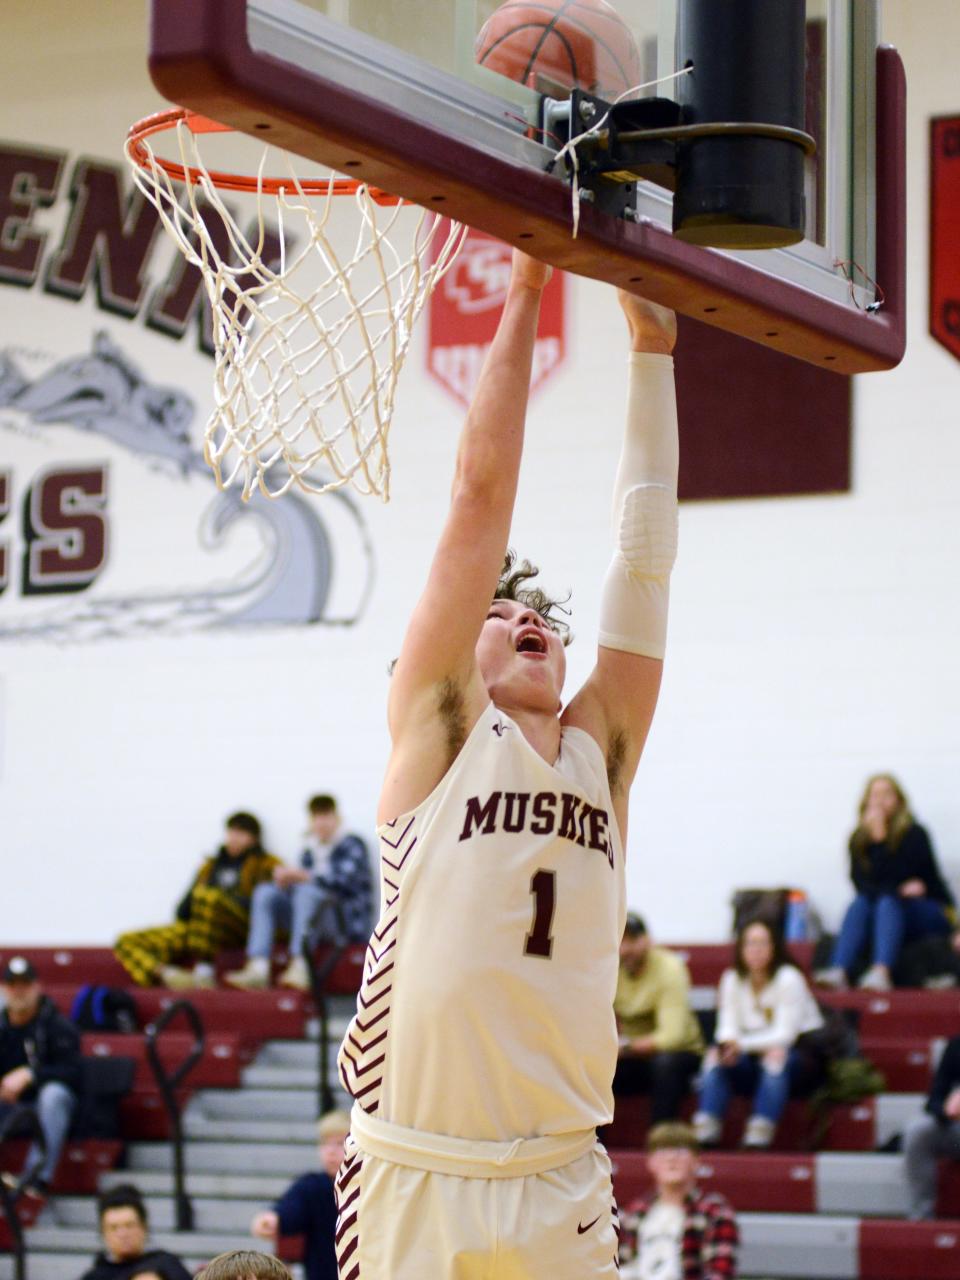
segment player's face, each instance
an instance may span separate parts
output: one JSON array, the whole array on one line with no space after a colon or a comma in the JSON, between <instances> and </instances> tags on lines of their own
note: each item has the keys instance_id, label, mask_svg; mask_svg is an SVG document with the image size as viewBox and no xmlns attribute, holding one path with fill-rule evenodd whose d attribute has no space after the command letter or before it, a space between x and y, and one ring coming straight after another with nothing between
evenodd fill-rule
<instances>
[{"instance_id":1,"label":"player's face","mask_svg":"<svg viewBox=\"0 0 960 1280\"><path fill-rule=\"evenodd\" d=\"M662 1148L648 1155L648 1166L659 1190L683 1187L694 1182L697 1160L696 1154L688 1148L682 1147Z\"/></svg>"},{"instance_id":2,"label":"player's face","mask_svg":"<svg viewBox=\"0 0 960 1280\"><path fill-rule=\"evenodd\" d=\"M491 604L476 649L477 661L488 692L497 705L512 705L557 713L565 672L565 653L560 637L537 611L515 601L495 600Z\"/></svg>"}]
</instances>

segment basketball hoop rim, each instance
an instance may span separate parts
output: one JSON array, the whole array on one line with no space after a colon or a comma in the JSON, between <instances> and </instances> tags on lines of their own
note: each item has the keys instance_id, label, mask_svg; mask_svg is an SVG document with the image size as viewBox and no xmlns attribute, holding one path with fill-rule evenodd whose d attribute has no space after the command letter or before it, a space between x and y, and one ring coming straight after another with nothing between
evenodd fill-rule
<instances>
[{"instance_id":1,"label":"basketball hoop rim","mask_svg":"<svg viewBox=\"0 0 960 1280\"><path fill-rule=\"evenodd\" d=\"M368 185L361 180L345 178L303 179L295 183L290 176L279 178L206 169L185 165L156 154L146 143L150 137L176 129L183 124L194 134L237 132L233 128L189 109L174 107L147 116L131 125L127 133L125 149L130 161L146 173L157 167L174 181L198 185L209 180L217 189L242 193L279 195L291 191L314 197L354 195L363 187L375 203L386 206L406 203L402 198Z\"/></svg>"}]
</instances>

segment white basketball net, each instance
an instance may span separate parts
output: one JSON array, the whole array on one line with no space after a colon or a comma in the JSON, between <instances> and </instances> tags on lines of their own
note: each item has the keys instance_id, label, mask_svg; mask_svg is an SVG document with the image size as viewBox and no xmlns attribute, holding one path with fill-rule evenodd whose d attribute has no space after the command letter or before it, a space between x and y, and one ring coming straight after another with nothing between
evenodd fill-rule
<instances>
[{"instance_id":1,"label":"white basketball net","mask_svg":"<svg viewBox=\"0 0 960 1280\"><path fill-rule=\"evenodd\" d=\"M146 168L127 149L137 186L154 205L181 253L201 271L213 313L215 352L215 406L205 428L204 454L221 489L240 484L245 501L257 487L268 497L279 497L294 486L316 495L351 483L358 492L389 499L390 471L388 440L398 379L417 318L434 287L453 262L467 230L436 215L410 204L379 205L363 185L353 197L334 196L334 173L324 195L307 196L289 161L290 187L273 196L261 188L266 151L259 167L256 195L257 243L243 233L200 157L196 137L182 121L175 126L183 166L197 171L196 183L173 182L146 141ZM354 199L357 214L348 251L334 243L329 224L335 200ZM264 260L266 219L272 212L281 246L275 266ZM212 213L221 219L229 241L230 259L222 257L208 227Z\"/></svg>"}]
</instances>

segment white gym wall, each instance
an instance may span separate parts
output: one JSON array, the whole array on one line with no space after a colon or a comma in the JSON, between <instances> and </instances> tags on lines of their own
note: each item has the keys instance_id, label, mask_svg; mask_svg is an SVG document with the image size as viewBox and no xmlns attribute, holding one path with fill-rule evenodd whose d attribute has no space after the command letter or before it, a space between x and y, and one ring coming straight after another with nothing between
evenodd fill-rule
<instances>
[{"instance_id":1,"label":"white gym wall","mask_svg":"<svg viewBox=\"0 0 960 1280\"><path fill-rule=\"evenodd\" d=\"M0 525L11 580L0 598L0 943L109 942L120 929L166 920L200 856L216 845L223 816L241 806L263 817L270 849L289 857L298 849L305 797L319 789L336 793L349 824L369 834L386 753L386 670L423 577L445 507L461 410L424 373L423 332L404 372L393 436L393 500L315 501L335 556L328 611L353 616L372 572L371 599L356 624L190 630L190 618L155 601L224 582L256 556L261 537L249 518L226 530L222 546L201 547L198 532L216 491L204 475L147 463L104 433L28 417L0 397L0 471L8 473L9 513ZM959 110L955 60L960 14L949 0L925 0L923 23L907 0L886 0L883 34L904 56L908 77L909 347L899 369L856 380L853 485L846 496L685 504L681 514L681 554L674 580L669 653L661 704L633 795L628 874L631 900L664 940L712 940L726 936L731 891L739 885L791 883L806 887L830 926L848 898L845 846L863 779L874 770L900 775L955 887L960 889L960 681L958 677L960 508L960 365L926 335L928 117ZM31 287L0 286L0 350L22 378L38 380L54 363L89 356L100 330L153 387L175 387L195 403L194 431L209 407L212 361L198 351L194 325L180 342L145 325L145 306L132 318L100 306L92 282L76 300L44 288L70 216L70 181L79 159L119 166L126 123L161 106L144 67L143 6L116 0L85 6L8 0L3 12L4 147L65 153L57 200L34 214L30 228L48 233L39 277ZM568 655L571 691L591 666L600 582L609 556L608 498L618 447L625 380L623 325L609 289L571 278L567 362L533 402L513 545L542 566L544 585L573 592L575 642ZM109 543L105 567L90 592L28 597L21 590L23 495L46 471L106 464ZM146 297L162 282L173 258L158 240ZM126 602L96 616L87 607L95 599ZM42 618L59 619L55 636L34 634Z\"/></svg>"}]
</instances>

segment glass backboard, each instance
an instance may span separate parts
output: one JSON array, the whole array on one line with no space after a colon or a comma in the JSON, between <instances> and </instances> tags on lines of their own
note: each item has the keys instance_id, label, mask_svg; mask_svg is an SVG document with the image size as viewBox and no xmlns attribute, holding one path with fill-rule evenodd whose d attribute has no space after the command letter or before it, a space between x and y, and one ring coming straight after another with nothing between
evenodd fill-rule
<instances>
[{"instance_id":1,"label":"glass backboard","mask_svg":"<svg viewBox=\"0 0 960 1280\"><path fill-rule=\"evenodd\" d=\"M180 0L153 0L151 68L157 87L174 102L481 228L566 269L624 286L712 324L841 372L860 372L896 364L903 352L903 76L896 53L879 49L878 13L874 0L807 0L805 129L817 142L816 153L805 160L805 239L788 249L720 251L682 243L671 234L671 193L652 182L640 181L629 221L583 205L574 239L571 183L554 162L557 146L543 131L543 93L562 97L565 92L547 75L519 83L476 62L477 37L498 5L491 0ZM614 7L634 38L639 95L675 96L677 0L617 0ZM524 16L538 5L514 5Z\"/></svg>"}]
</instances>

